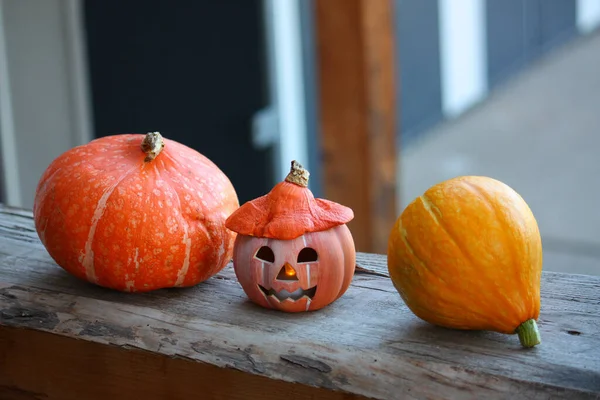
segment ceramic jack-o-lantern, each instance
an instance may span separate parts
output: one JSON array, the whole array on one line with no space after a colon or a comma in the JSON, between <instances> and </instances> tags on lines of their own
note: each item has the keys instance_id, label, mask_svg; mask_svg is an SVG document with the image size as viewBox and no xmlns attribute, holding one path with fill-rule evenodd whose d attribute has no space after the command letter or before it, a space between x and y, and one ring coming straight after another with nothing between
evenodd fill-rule
<instances>
[{"instance_id":1,"label":"ceramic jack-o-lantern","mask_svg":"<svg viewBox=\"0 0 600 400\"><path fill-rule=\"evenodd\" d=\"M343 295L350 285L355 269L355 248L353 238L346 224L355 216L350 208L331 201L314 197L308 186L309 172L294 160L290 172L284 181L279 183L267 194L244 204L227 219L226 227L238 233L234 246L233 262L236 276L244 291L252 301L264 307L289 312L300 312L319 309L331 303Z\"/></svg>"}]
</instances>

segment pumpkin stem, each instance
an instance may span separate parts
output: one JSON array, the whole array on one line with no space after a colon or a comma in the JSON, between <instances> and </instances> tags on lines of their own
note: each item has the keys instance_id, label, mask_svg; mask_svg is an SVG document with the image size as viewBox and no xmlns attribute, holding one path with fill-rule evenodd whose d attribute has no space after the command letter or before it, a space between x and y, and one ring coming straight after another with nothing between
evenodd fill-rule
<instances>
[{"instance_id":1,"label":"pumpkin stem","mask_svg":"<svg viewBox=\"0 0 600 400\"><path fill-rule=\"evenodd\" d=\"M524 347L530 348L541 343L541 339L537 324L534 318L526 321L519 326L516 331L518 335L521 345Z\"/></svg>"},{"instance_id":2,"label":"pumpkin stem","mask_svg":"<svg viewBox=\"0 0 600 400\"><path fill-rule=\"evenodd\" d=\"M146 157L144 161L147 162L154 160L160 153L164 147L164 141L162 135L158 132L148 132L142 142L141 146L142 152L146 153Z\"/></svg>"},{"instance_id":3,"label":"pumpkin stem","mask_svg":"<svg viewBox=\"0 0 600 400\"><path fill-rule=\"evenodd\" d=\"M294 159L291 163L291 167L290 171L285 179L285 181L304 187L308 187L308 183L310 174L307 170L302 167L303 166Z\"/></svg>"}]
</instances>

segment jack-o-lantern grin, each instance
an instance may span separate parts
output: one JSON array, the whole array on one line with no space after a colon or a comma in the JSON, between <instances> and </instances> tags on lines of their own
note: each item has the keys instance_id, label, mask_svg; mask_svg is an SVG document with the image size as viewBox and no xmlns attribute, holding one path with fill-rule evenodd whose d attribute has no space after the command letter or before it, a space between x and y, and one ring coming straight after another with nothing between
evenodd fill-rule
<instances>
[{"instance_id":1,"label":"jack-o-lantern grin","mask_svg":"<svg viewBox=\"0 0 600 400\"><path fill-rule=\"evenodd\" d=\"M304 290L306 289L299 288L291 292L285 289L283 289L278 292L273 289L267 289L259 284L257 285L263 293L264 293L266 297L272 296L281 302L287 300L296 301L300 299L305 296L312 300L316 293L317 287L316 285L311 288Z\"/></svg>"},{"instance_id":2,"label":"jack-o-lantern grin","mask_svg":"<svg viewBox=\"0 0 600 400\"><path fill-rule=\"evenodd\" d=\"M278 291L272 288L268 289L258 283L259 289L264 293L266 297L272 296L281 302L287 300L296 301L305 296L312 300L316 293L317 285L307 289L300 287L291 291L285 288ZM286 262L279 272L277 276L276 280L282 282L290 282L299 281L296 271L290 264Z\"/></svg>"}]
</instances>

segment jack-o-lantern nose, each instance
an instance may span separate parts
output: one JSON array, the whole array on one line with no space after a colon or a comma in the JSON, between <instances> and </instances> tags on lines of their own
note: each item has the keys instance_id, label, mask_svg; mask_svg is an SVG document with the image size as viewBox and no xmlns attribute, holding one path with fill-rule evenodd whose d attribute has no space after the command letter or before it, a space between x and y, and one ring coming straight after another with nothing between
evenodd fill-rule
<instances>
[{"instance_id":1,"label":"jack-o-lantern nose","mask_svg":"<svg viewBox=\"0 0 600 400\"><path fill-rule=\"evenodd\" d=\"M284 265L279 272L277 278L275 279L279 280L296 281L298 280L295 269L288 263L285 263Z\"/></svg>"}]
</instances>

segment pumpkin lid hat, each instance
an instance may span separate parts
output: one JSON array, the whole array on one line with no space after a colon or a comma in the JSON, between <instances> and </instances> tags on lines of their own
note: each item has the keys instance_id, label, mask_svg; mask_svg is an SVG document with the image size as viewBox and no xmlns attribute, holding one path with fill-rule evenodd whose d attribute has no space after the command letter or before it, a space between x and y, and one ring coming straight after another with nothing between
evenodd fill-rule
<instances>
[{"instance_id":1,"label":"pumpkin lid hat","mask_svg":"<svg viewBox=\"0 0 600 400\"><path fill-rule=\"evenodd\" d=\"M296 238L306 233L326 230L346 223L353 219L354 215L352 209L329 200L316 198L308 187L309 172L294 160L291 164L291 169L285 180L279 183L267 194L245 203L230 215L226 222L227 228L240 234L251 236L287 240Z\"/></svg>"}]
</instances>

